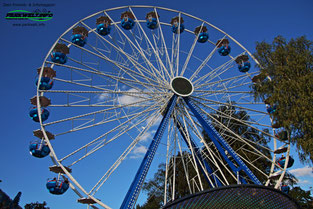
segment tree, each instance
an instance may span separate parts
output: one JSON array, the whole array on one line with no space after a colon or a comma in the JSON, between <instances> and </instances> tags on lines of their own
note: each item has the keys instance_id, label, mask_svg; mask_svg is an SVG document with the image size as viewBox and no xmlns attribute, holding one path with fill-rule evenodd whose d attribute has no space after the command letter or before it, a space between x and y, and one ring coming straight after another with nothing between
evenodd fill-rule
<instances>
[{"instance_id":1,"label":"tree","mask_svg":"<svg viewBox=\"0 0 313 209\"><path fill-rule=\"evenodd\" d=\"M215 123L213 123L216 129L224 138L227 141L231 140L234 135L230 130L239 135L250 140L260 143L262 146L258 147L258 149L271 159L270 152L266 149L269 138L264 134L246 125L246 123L241 123L237 120L245 121L249 121L250 119L249 115L244 111L237 111L235 107L231 105L227 106L221 106L217 111L210 114L221 123L228 126L229 130L225 132L225 128ZM172 197L172 183L173 175L175 175L175 188L174 199L178 199L187 195L190 194L190 190L193 190L193 184L189 187L185 173L184 166L184 162L189 175L189 180L196 176L196 172L193 166L192 155L188 152L183 152L176 155L169 160L168 183L167 187L169 199ZM165 164L161 164L158 169L153 178L144 183L143 191L147 193L148 199L142 206L137 205L137 209L142 209L159 208L163 205L164 191L165 187L164 183L165 173ZM259 168L264 171L270 169L271 163L263 158L256 160L259 156L247 152L243 153L242 149L239 149L240 147L249 150L250 148L245 146L242 142L237 141L231 145L238 153L247 157ZM209 185L205 179L204 175L200 170L200 177L203 184L203 188L206 189L210 188ZM236 184L237 182L229 176L225 176L230 184ZM210 144L210 138L203 132L205 140ZM261 181L265 180L265 176L261 175L256 175ZM222 165L220 165L224 173L227 173ZM253 173L256 170L252 167L250 167ZM206 148L203 148L202 152L207 152ZM175 161L175 171L174 173L173 166ZM214 149L213 145L210 145L212 149ZM219 172L215 174L220 176ZM213 165L209 165L215 169ZM229 117L225 117L226 114ZM225 161L224 164L228 164Z\"/></svg>"},{"instance_id":2,"label":"tree","mask_svg":"<svg viewBox=\"0 0 313 209\"><path fill-rule=\"evenodd\" d=\"M168 170L167 195L167 200L172 199L174 194L174 199L178 199L192 193L188 185L183 165L183 160L188 171L189 177L189 182L192 177L196 176L196 171L195 171L191 162L192 157L190 153L186 152L180 153L179 151L176 156L172 156L169 160ZM143 191L147 194L148 197L146 202L141 206L137 205L136 209L154 209L163 207L164 199L165 183L164 178L165 180L166 165L163 163L161 163L158 168L157 172L155 173L153 178L144 183L143 187ZM208 187L205 182L203 174L201 174L201 178L204 185L204 189ZM175 174L175 191L173 194L173 178ZM173 166L175 161L175 173L173 168Z\"/></svg>"},{"instance_id":3,"label":"tree","mask_svg":"<svg viewBox=\"0 0 313 209\"><path fill-rule=\"evenodd\" d=\"M299 187L295 187L290 190L289 194L292 198L296 200L302 209L309 209L313 208L313 196L312 198L311 193L312 192L303 190Z\"/></svg>"},{"instance_id":4,"label":"tree","mask_svg":"<svg viewBox=\"0 0 313 209\"><path fill-rule=\"evenodd\" d=\"M144 183L142 190L147 193L148 198L146 203L145 203L141 206L137 205L135 209L151 209L160 208L163 204L164 183L165 173L165 165L166 164L162 163L158 166L158 169L153 178L148 181Z\"/></svg>"},{"instance_id":5,"label":"tree","mask_svg":"<svg viewBox=\"0 0 313 209\"><path fill-rule=\"evenodd\" d=\"M26 204L24 207L26 208L24 209L50 209L50 208L45 206L48 204L44 201L43 203L38 203L40 202Z\"/></svg>"},{"instance_id":6,"label":"tree","mask_svg":"<svg viewBox=\"0 0 313 209\"><path fill-rule=\"evenodd\" d=\"M313 102L313 42L302 36L296 39L292 39L288 42L281 36L277 36L272 43L261 42L257 42L255 57L259 62L260 74L255 85L253 87L256 100L265 100L272 105L277 105L277 109L273 115L274 122L278 124L284 130L288 132L292 143L297 146L298 153L301 161L306 163L313 162L313 110L312 106Z\"/></svg>"},{"instance_id":7,"label":"tree","mask_svg":"<svg viewBox=\"0 0 313 209\"><path fill-rule=\"evenodd\" d=\"M13 208L16 209L20 209L22 208L18 205L19 203L20 198L22 193L20 192L18 192L18 193L14 199L12 201L11 199L7 194L0 189L0 208L3 209L9 209Z\"/></svg>"},{"instance_id":8,"label":"tree","mask_svg":"<svg viewBox=\"0 0 313 209\"><path fill-rule=\"evenodd\" d=\"M267 129L260 131L248 125L251 120L249 116L246 111L238 110L231 104L227 106L220 106L216 112L211 114L216 120L212 120L212 124L215 128L229 145L230 143L232 148L239 156L243 156L251 162L253 162L254 167L246 163L249 168L256 176L261 182L265 183L268 178L255 169L258 168L268 174L272 163L264 158L260 158L255 149L250 147L240 140L233 140L239 138L235 135L238 135L245 139L247 139L258 144L259 145L254 147L259 151L265 156L269 159L272 159L271 154L269 150L268 143L270 141L270 137L265 133L269 133ZM235 184L237 183L229 174L226 178L230 184ZM227 163L223 158L223 162L219 166L223 172L223 173L227 173L223 165L227 165ZM203 131L204 138L209 145L211 140L207 134ZM249 178L247 178L246 174L242 173L242 177L245 178L248 183L252 183ZM221 173L216 173L221 179L222 179ZM214 151L215 148L211 143L211 147Z\"/></svg>"}]
</instances>

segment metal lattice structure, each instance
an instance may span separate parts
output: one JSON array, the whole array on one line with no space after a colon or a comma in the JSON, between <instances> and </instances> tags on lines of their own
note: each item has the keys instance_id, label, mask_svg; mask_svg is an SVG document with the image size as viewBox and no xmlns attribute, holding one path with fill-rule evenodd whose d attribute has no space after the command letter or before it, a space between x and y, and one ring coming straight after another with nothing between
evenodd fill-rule
<instances>
[{"instance_id":1,"label":"metal lattice structure","mask_svg":"<svg viewBox=\"0 0 313 209\"><path fill-rule=\"evenodd\" d=\"M256 102L251 92L251 87L256 83L252 80L260 72L251 66L258 64L250 52L231 36L207 21L177 10L150 6L124 6L101 11L82 19L66 30L55 42L46 56L41 68L38 72L37 93L32 102L36 107L32 117L40 123L40 130L36 130L34 135L42 140L51 151L50 156L54 164L49 170L69 179L71 187L80 198L78 202L90 205L95 208L99 205L109 209L110 200L103 196L107 191L105 185L112 186L120 174L126 171L125 162L138 157L133 154L143 150L145 154L132 183L120 208L133 208L135 204L153 159L157 156L158 160L166 163L166 171L164 181L164 203L175 200L175 175L170 175L170 170L175 172L175 157L185 151L190 153L189 159L183 159L186 182L191 194L204 190L200 175L204 175L211 188L230 185L232 181L245 184L270 185L279 188L288 166L290 147L289 141L283 141L276 136L277 130L271 126L271 115L267 113L263 102ZM265 146L263 142L264 138L249 138L245 136L249 133L261 134L272 141L270 147ZM239 134L234 131L236 123L246 126L247 130ZM278 154L283 152L286 157L284 165L277 163ZM270 168L265 171L257 166L259 162L267 162ZM235 111L242 111L243 117L235 118ZM192 167L196 174L191 177L187 166ZM49 107L43 107L40 101L50 101L45 103ZM204 132L208 134L210 140L205 139ZM99 164L99 158L106 161ZM47 114L48 108L51 113Z\"/></svg>"},{"instance_id":2,"label":"metal lattice structure","mask_svg":"<svg viewBox=\"0 0 313 209\"><path fill-rule=\"evenodd\" d=\"M262 186L250 185L232 185L234 186L221 187L214 189L207 190L169 203L162 208L165 209L191 208L204 209L210 208L219 209L228 208L237 209L251 208L266 209L282 209L280 208L296 209L300 208L298 204L286 194L282 192L272 188Z\"/></svg>"}]
</instances>

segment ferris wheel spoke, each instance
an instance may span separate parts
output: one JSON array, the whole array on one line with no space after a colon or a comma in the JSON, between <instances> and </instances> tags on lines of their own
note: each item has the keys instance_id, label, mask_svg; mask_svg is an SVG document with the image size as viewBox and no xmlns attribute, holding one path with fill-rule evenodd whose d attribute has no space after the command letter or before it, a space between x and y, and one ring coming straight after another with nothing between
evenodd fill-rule
<instances>
[{"instance_id":1,"label":"ferris wheel spoke","mask_svg":"<svg viewBox=\"0 0 313 209\"><path fill-rule=\"evenodd\" d=\"M211 78L210 79L209 78L207 82L211 82L210 81L213 80L218 77L230 70L231 68L232 67L234 66L227 66L227 67L224 68L226 69L222 69L222 71L218 73L216 72L218 71L214 71ZM249 73L245 73L246 77L250 79L248 80L251 80L250 74ZM229 61L231 61L230 64L231 64L236 60L233 58ZM237 57L241 55L243 55L247 52L244 52L236 56Z\"/></svg>"},{"instance_id":2,"label":"ferris wheel spoke","mask_svg":"<svg viewBox=\"0 0 313 209\"><path fill-rule=\"evenodd\" d=\"M176 174L175 176L176 170L176 161L177 155L176 157L177 143L177 129L174 129L173 133L172 131L173 137L173 152L174 154L172 158L173 171L172 180L172 200L175 200L175 191L176 187L175 189L176 183Z\"/></svg>"},{"instance_id":3,"label":"ferris wheel spoke","mask_svg":"<svg viewBox=\"0 0 313 209\"><path fill-rule=\"evenodd\" d=\"M55 42L49 51L38 74L37 89L37 98L33 97L31 102L40 114L47 110L50 114L49 120L38 114L41 131L50 150L50 156L54 164L61 168L70 181L69 185L80 198L78 202L100 207L109 208L104 202L111 202L110 195L100 198L102 191L108 191L121 176L120 172L128 171L124 163L146 145L144 140L153 134L154 124L166 115L166 123L163 118L158 130L167 132L165 142L161 143L161 135L155 134L160 149L153 151L149 158L145 157L120 208L126 209L135 205L147 171L153 158L158 158L158 161L165 160L165 173L161 184L153 185L156 191L161 192L164 205L178 198L180 182L186 185L185 193L191 194L205 189L242 183L275 184L275 189L280 185L286 172L290 153L290 143L276 137L280 129L272 128L273 116L262 102L256 102L252 93L256 79L252 77L258 74L258 70L251 69L242 74L237 58L242 55L248 56L252 65L258 63L250 52L228 34L204 20L177 10L150 6L123 6L101 11L82 19L67 29ZM78 173L89 162L95 162L98 157L109 157L107 163L96 172ZM182 93L173 84L173 77L184 77L193 87L189 95ZM199 34L194 34L199 28L201 32L204 26L210 33L211 39L204 44L198 44ZM187 20L183 33L172 29L174 23L179 29L183 22L182 17ZM277 158L280 154L286 155L285 165L279 165ZM83 179L88 173L90 181L81 186L76 178ZM223 54L221 47L227 47L228 42L232 50ZM68 140L69 146L63 147L62 139ZM50 141L51 135L56 136L57 142ZM160 22L173 17L171 22ZM69 173L67 168L73 168L73 173ZM120 179L120 183L125 184L126 179ZM137 13L146 10L146 15ZM44 106L47 99L51 104ZM155 139L151 146L155 149ZM215 41L219 37L224 40ZM34 136L40 136L37 131ZM48 84L43 83L50 79ZM192 29L197 25L197 30Z\"/></svg>"},{"instance_id":4,"label":"ferris wheel spoke","mask_svg":"<svg viewBox=\"0 0 313 209\"><path fill-rule=\"evenodd\" d=\"M213 93L218 93L222 94L226 93L235 94L251 94L251 91L230 91L227 89L225 90L195 90L195 92L206 93L206 94ZM200 95L203 96L208 96L206 95Z\"/></svg>"},{"instance_id":5,"label":"ferris wheel spoke","mask_svg":"<svg viewBox=\"0 0 313 209\"><path fill-rule=\"evenodd\" d=\"M190 78L190 81L194 81L192 80L197 77L197 76L203 68L208 62L212 57L215 52L216 52L217 48L217 46L214 47L214 48L206 58L200 65L193 74ZM224 35L223 39L225 37Z\"/></svg>"},{"instance_id":6,"label":"ferris wheel spoke","mask_svg":"<svg viewBox=\"0 0 313 209\"><path fill-rule=\"evenodd\" d=\"M176 59L176 76L180 75L179 74L179 62L180 48L180 44L181 30L177 36L177 44L176 49L177 47L176 52L177 50ZM180 31L180 27L182 23L181 22L181 14L180 12L178 16L179 18L178 24L178 28Z\"/></svg>"},{"instance_id":7,"label":"ferris wheel spoke","mask_svg":"<svg viewBox=\"0 0 313 209\"><path fill-rule=\"evenodd\" d=\"M181 32L180 32L177 34L173 33L172 38L171 58L171 64L173 72L173 77L176 76L178 76L179 63L180 45L180 36ZM181 20L180 15L181 15L179 12L179 19L178 28L180 28L180 23L181 25L180 18ZM178 29L176 30L181 30L179 29Z\"/></svg>"},{"instance_id":8,"label":"ferris wheel spoke","mask_svg":"<svg viewBox=\"0 0 313 209\"><path fill-rule=\"evenodd\" d=\"M126 67L124 67L121 65L120 65L114 61L111 60L107 57L93 52L82 47L78 46L75 46L81 49L86 52L96 56L107 61L108 61L116 67L123 71L124 72L128 73L127 74L132 76L131 74L127 72L129 70L127 69L123 69ZM157 87L157 85L146 83L129 79L124 78L120 77L119 76L119 81L122 82L122 81L126 82L128 81L132 83L135 83L140 84L146 86L147 86ZM82 62L77 61L69 57L69 59L76 62L76 63L83 64ZM66 42L70 43L72 43L68 41L62 38L62 40ZM111 75L110 78L114 78L115 77ZM84 64L85 66L89 66L85 64ZM97 71L99 70L94 70ZM89 68L91 68L90 66Z\"/></svg>"},{"instance_id":9,"label":"ferris wheel spoke","mask_svg":"<svg viewBox=\"0 0 313 209\"><path fill-rule=\"evenodd\" d=\"M240 136L228 127L223 124L209 114L208 114L203 111L202 112L202 113L208 116L213 121L217 123L222 127L227 130L227 132L233 135L234 136L236 136L236 140L237 140L243 143L252 149L257 153L261 155L266 159L269 161L271 161L271 159L267 156L262 153L256 146L261 147L263 149L271 151L270 149L254 141L252 141L246 138L244 138L241 136ZM234 117L233 119L235 119Z\"/></svg>"},{"instance_id":10,"label":"ferris wheel spoke","mask_svg":"<svg viewBox=\"0 0 313 209\"><path fill-rule=\"evenodd\" d=\"M118 52L124 55L132 64L137 70L138 72L135 71L129 68L128 67L126 72L125 70L123 71L132 77L135 77L131 75L134 74L144 79L149 82L160 83L159 77L146 70L143 66L123 50L109 34L109 36L114 44L113 44L102 36L97 33L86 24L83 22L81 23L84 25L91 31L99 38L104 41L116 50L116 52ZM100 55L105 56L105 55L98 50L94 47L93 47ZM147 73L147 75L153 76L154 79L152 79L143 74L143 72ZM131 74L129 73L128 72L128 71L132 73Z\"/></svg>"},{"instance_id":11,"label":"ferris wheel spoke","mask_svg":"<svg viewBox=\"0 0 313 209\"><path fill-rule=\"evenodd\" d=\"M203 83L200 85L205 85L209 83L213 80L215 79L226 72L233 67L233 64L235 59L230 59L221 65L212 70L203 76L202 75L199 79L194 82L196 86L197 84L201 82ZM244 54L244 52L236 56L237 57ZM243 75L247 76L251 75L247 73ZM213 49L216 50L217 48Z\"/></svg>"},{"instance_id":12,"label":"ferris wheel spoke","mask_svg":"<svg viewBox=\"0 0 313 209\"><path fill-rule=\"evenodd\" d=\"M190 186L190 182L189 178L190 179L188 171L186 166L185 157L184 158L182 148L181 141L178 139L180 138L177 138L177 142L178 144L179 150L181 157L182 162L185 175L185 176L187 183L190 195L191 193L192 195L191 184Z\"/></svg>"},{"instance_id":13,"label":"ferris wheel spoke","mask_svg":"<svg viewBox=\"0 0 313 209\"><path fill-rule=\"evenodd\" d=\"M149 68L154 74L155 76L153 77L158 78L158 76L163 79L163 84L166 80L159 71L159 70L154 67L153 65L148 59L145 55L142 48L141 48L136 39L135 39L137 46L133 43L130 39L122 30L110 16L105 12L104 12L107 17L109 17L117 30L118 31L123 35L132 47L136 49L136 50L141 56L143 60Z\"/></svg>"},{"instance_id":14,"label":"ferris wheel spoke","mask_svg":"<svg viewBox=\"0 0 313 209\"><path fill-rule=\"evenodd\" d=\"M203 190L203 187L202 180L201 180L198 166L195 155L194 150L195 149L192 149L191 141L190 140L190 136L188 130L186 130L186 120L184 116L182 116L182 118L183 122L182 122L185 128L184 132L186 139L188 143L188 145L190 148L190 149L192 156L193 162L195 166L198 177L198 178L200 185L201 190ZM212 185L213 185L208 176L208 173L206 172L204 172L211 184ZM204 171L206 171L202 164L202 163L199 162L199 164L203 170Z\"/></svg>"},{"instance_id":15,"label":"ferris wheel spoke","mask_svg":"<svg viewBox=\"0 0 313 209\"><path fill-rule=\"evenodd\" d=\"M209 89L212 90L212 89L216 90L221 89L219 90L224 90L226 91L230 89L240 89L239 87L251 85L251 80L247 81L247 77L241 77L241 78L234 80L230 80L222 82L213 82L215 83L208 86L205 87L207 88L202 87L202 88L197 87L195 91L204 91L204 92Z\"/></svg>"},{"instance_id":16,"label":"ferris wheel spoke","mask_svg":"<svg viewBox=\"0 0 313 209\"><path fill-rule=\"evenodd\" d=\"M246 163L251 167L252 167L265 177L266 177L267 180L269 177L270 176L266 174L253 163L247 159L243 157L239 154L237 155Z\"/></svg>"},{"instance_id":17,"label":"ferris wheel spoke","mask_svg":"<svg viewBox=\"0 0 313 209\"><path fill-rule=\"evenodd\" d=\"M88 147L105 137L106 137L110 134L122 128L129 123L130 125L130 122L135 120L141 117L142 119L135 123L135 125L132 125L132 129L133 128L138 124L139 124L146 120L148 117L151 111L157 111L157 108L154 107L158 105L154 105L153 107L150 107L143 111L139 114L135 114L128 117L131 117L129 118L125 121L121 123L117 126L93 140L69 154L61 159L60 161L63 161L68 158ZM103 143L107 144L112 141L113 138L111 138L111 139L107 141L105 140L104 139L102 143ZM121 132L117 133L120 134L121 134Z\"/></svg>"},{"instance_id":18,"label":"ferris wheel spoke","mask_svg":"<svg viewBox=\"0 0 313 209\"><path fill-rule=\"evenodd\" d=\"M126 115L122 116L119 116L119 114L110 112L108 114L104 116L105 120L104 120L97 122L96 123L94 119L90 119L87 122L76 127L72 127L70 130L63 132L54 134L56 135L54 136L58 136L62 135L79 131L89 128L95 127L100 125L107 124L113 122L117 122L121 120L126 119L129 117L136 115L136 113ZM93 124L89 125L87 125L91 123ZM157 109L156 107L155 109Z\"/></svg>"},{"instance_id":19,"label":"ferris wheel spoke","mask_svg":"<svg viewBox=\"0 0 313 209\"><path fill-rule=\"evenodd\" d=\"M162 25L159 19L158 15L156 16L159 27L158 28L159 31L161 36L162 46L160 47L163 47L166 55L166 59L168 66L169 69L171 73L171 77L173 78L174 77L173 66L172 67L169 55L168 50L165 39L164 38L162 27L161 25ZM154 10L154 11L157 15L158 13L155 7Z\"/></svg>"},{"instance_id":20,"label":"ferris wheel spoke","mask_svg":"<svg viewBox=\"0 0 313 209\"><path fill-rule=\"evenodd\" d=\"M107 61L108 61L116 67L125 72L132 77L134 77L127 71L130 69L123 69L126 68L122 66L111 60L107 57L102 54L97 54L86 49L78 46L75 46L80 48L88 53L92 54ZM129 79L124 78L120 77L119 76L120 83L121 81L121 80L126 82L127 81L134 83L140 84L146 86L158 87L157 85L153 84L146 83ZM61 40L68 42L69 44L70 42L64 39ZM110 78L114 78L115 77L111 75ZM75 60L73 59L72 59L68 58L73 61ZM82 64L78 61L75 62ZM152 80L150 79L149 79L150 81ZM95 71L97 71L96 69Z\"/></svg>"},{"instance_id":21,"label":"ferris wheel spoke","mask_svg":"<svg viewBox=\"0 0 313 209\"><path fill-rule=\"evenodd\" d=\"M125 70L122 69L124 68L118 68L124 71L123 72L133 79L133 81L137 82L135 83L139 83L143 84L143 82L139 81L133 74L133 72L131 72L131 73ZM145 79L148 77L144 76L141 75L140 77L141 79L143 78L149 82L149 85L157 86L154 84L158 82L156 82L152 79ZM104 54L99 51L98 51L95 49L100 55L105 56ZM154 83L153 85L151 82L151 81ZM145 84L144 87L147 87ZM132 63L134 63L133 61Z\"/></svg>"},{"instance_id":22,"label":"ferris wheel spoke","mask_svg":"<svg viewBox=\"0 0 313 209\"><path fill-rule=\"evenodd\" d=\"M153 51L156 56L157 59L161 67L160 70L163 72L164 71L167 75L170 79L171 77L168 71L167 71L165 66L163 62L159 56L159 54L157 50L156 50L148 37L146 33L142 27L141 24L138 24L138 26L141 30L146 40L149 44ZM132 13L134 16L136 21L139 22L139 21L136 16L132 9L129 6L129 9ZM165 78L163 74L164 79L165 81ZM163 69L163 71L161 70ZM134 35L133 36L134 38Z\"/></svg>"},{"instance_id":23,"label":"ferris wheel spoke","mask_svg":"<svg viewBox=\"0 0 313 209\"><path fill-rule=\"evenodd\" d=\"M202 104L206 104L204 103L206 102L213 104L227 106L232 105L233 107L245 110L252 112L263 114L267 114L267 112L262 111L255 109L248 108L243 106L241 106L235 105L238 103L231 103L216 101L211 99L207 99L201 98L197 96L192 96L192 100L193 98L196 102L200 103L199 102ZM252 104L254 104L253 102ZM209 107L208 105L207 107Z\"/></svg>"},{"instance_id":24,"label":"ferris wheel spoke","mask_svg":"<svg viewBox=\"0 0 313 209\"><path fill-rule=\"evenodd\" d=\"M156 98L149 98L149 99L138 101L132 103L121 105L114 105L113 107L102 110L97 111L89 113L83 114L76 116L52 122L43 124L44 127L46 127L50 125L67 121L84 117L97 114L106 112L107 111L111 111L113 110L122 108L127 107L131 107L138 104L149 101L156 100ZM145 106L150 106L148 105L147 105Z\"/></svg>"},{"instance_id":25,"label":"ferris wheel spoke","mask_svg":"<svg viewBox=\"0 0 313 209\"><path fill-rule=\"evenodd\" d=\"M184 64L182 68L182 70L180 74L180 76L183 76L186 70L189 63L191 57L195 48L197 41L198 37L196 35L193 42L193 43L189 51L186 59ZM204 23L202 23L201 27L202 27Z\"/></svg>"},{"instance_id":26,"label":"ferris wheel spoke","mask_svg":"<svg viewBox=\"0 0 313 209\"><path fill-rule=\"evenodd\" d=\"M191 136L190 135L189 133L186 133L187 128L184 128L180 126L177 126L177 130L178 129L181 131L182 137L187 140L185 140L191 152L196 152L195 159L196 157L197 164L199 164L202 172L204 175L210 186L213 188L216 186L212 181L211 176L213 179L213 180L216 184L220 184L219 179L217 183L216 180L216 175L215 177L214 172L212 169L207 163L207 162L203 160L201 153L201 151L198 147L197 148L195 143L191 138L187 139L187 135ZM181 123L177 121L177 124ZM186 121L183 122L187 123L186 122ZM184 118L182 119L184 120Z\"/></svg>"},{"instance_id":27,"label":"ferris wheel spoke","mask_svg":"<svg viewBox=\"0 0 313 209\"><path fill-rule=\"evenodd\" d=\"M186 121L189 127L198 138L200 142L202 142L209 153L211 153L210 156L212 157L208 157L206 153L202 151L202 152L206 157L206 159L210 160L213 165L215 165L217 169L214 173L220 173L223 179L222 181L218 175L217 177L224 185L229 185L228 181L225 176L218 163L219 162L224 168L229 173L226 175L232 176L236 181L236 177L233 173L226 165L222 160L222 158L216 148L216 146L214 150L213 151L210 147L206 141L207 140L204 140L203 136L200 132L199 129L201 126L201 125L191 118L191 113L187 112L187 110L184 112L186 112L185 117L189 118L190 122ZM223 183L223 180L226 181ZM214 146L213 142L212 145Z\"/></svg>"},{"instance_id":28,"label":"ferris wheel spoke","mask_svg":"<svg viewBox=\"0 0 313 209\"><path fill-rule=\"evenodd\" d=\"M136 123L131 126L130 125L129 123L126 127L127 128L121 127L124 128L110 139L108 140L105 139L101 142L93 149L77 160L75 161L70 165L68 166L70 167L76 164L87 157L94 153L108 144L122 136L124 134L135 128L139 125L143 123L149 115L147 114L146 113L145 117L141 118L141 120L140 120Z\"/></svg>"},{"instance_id":29,"label":"ferris wheel spoke","mask_svg":"<svg viewBox=\"0 0 313 209\"><path fill-rule=\"evenodd\" d=\"M156 92L140 91L142 92L134 91L120 91L114 90L96 91L86 91L68 90L41 90L38 92L51 93L61 93L72 94L76 93L85 94L103 94L101 93L108 94L113 94L120 95L118 94L125 95L140 98L146 99L147 98L146 96L165 95L169 95L169 93L161 92Z\"/></svg>"},{"instance_id":30,"label":"ferris wheel spoke","mask_svg":"<svg viewBox=\"0 0 313 209\"><path fill-rule=\"evenodd\" d=\"M219 113L219 117L224 117L222 118L230 119L236 121L240 124L242 124L254 129L255 130L261 132L261 133L266 135L270 137L274 137L273 136L263 130L260 129L256 127L257 126L268 127L270 127L269 126L265 124L261 124L256 122L250 121L246 121L240 120L236 118L230 116L221 111L210 106L204 105L206 104L201 103L201 107L202 106L204 106L212 110L217 113ZM210 116L211 118L212 116L212 115L203 111L202 110L203 114ZM197 105L197 103L200 104L196 101L194 101ZM256 126L252 126L251 124L257 125ZM245 114L248 115L248 113Z\"/></svg>"},{"instance_id":31,"label":"ferris wheel spoke","mask_svg":"<svg viewBox=\"0 0 313 209\"><path fill-rule=\"evenodd\" d=\"M185 120L187 125L189 129L191 129L198 138L202 144L204 144L208 151L210 153L210 149L207 143L204 139L198 128L201 125L196 125L196 124L195 120L194 120L189 112L185 106L184 107L184 117L186 117L189 119L189 123L187 120ZM227 180L224 175L220 167L217 163L217 162L213 156L214 155L209 155L213 158L210 158L211 162L213 162L213 165L217 167L217 171L214 171L212 174L214 179L217 178L222 182L224 180L227 184L228 183ZM222 175L223 180L222 181L219 177L215 175L216 172L220 173ZM215 183L217 183L216 181L215 179ZM213 184L211 183L211 185L215 185Z\"/></svg>"},{"instance_id":32,"label":"ferris wheel spoke","mask_svg":"<svg viewBox=\"0 0 313 209\"><path fill-rule=\"evenodd\" d=\"M146 84L148 83L143 83L139 82L124 78L123 78L119 80L119 82L133 89L135 89L139 91L142 91L143 87L160 88L168 89L168 87L164 87L156 85ZM91 85L86 84L73 81L72 79L68 80L58 78L54 78L54 80L60 81L65 83L69 83L73 84L87 87L102 90L109 90L106 88L104 88L97 86L91 84ZM90 81L92 81L91 79ZM136 85L137 83L137 87Z\"/></svg>"},{"instance_id":33,"label":"ferris wheel spoke","mask_svg":"<svg viewBox=\"0 0 313 209\"><path fill-rule=\"evenodd\" d=\"M226 176L236 181L237 181L237 178L229 168L225 162L223 162L222 157L218 152L218 151L212 149L206 145L205 146L206 150L202 152L206 159L208 160L217 167L217 170L214 172L217 174L217 178L222 182L224 186L230 185L229 180L231 179L227 179ZM208 152L210 156L209 157L205 151L207 151ZM223 173L222 168L226 170ZM220 178L218 174L222 175L221 176Z\"/></svg>"},{"instance_id":34,"label":"ferris wheel spoke","mask_svg":"<svg viewBox=\"0 0 313 209\"><path fill-rule=\"evenodd\" d=\"M66 68L63 69L68 69L72 72L74 70L91 74L94 74L99 76L103 76L112 80L107 80L105 81L110 83L111 81L120 82L131 88L138 89L136 90L141 90L142 87L139 88L133 85L134 83L132 80L124 78L119 77L115 75L107 74L106 74L95 69L89 66L69 58L70 59L78 63L83 65L92 70L88 70L76 67L65 65L56 64ZM61 81L74 84L98 89L107 90L98 86L90 85L79 83L72 81L72 77L71 80L58 79ZM158 86L158 88L163 88L162 86L158 85L152 85L151 88ZM148 86L151 84L144 83L141 85ZM135 82L135 84L138 84L138 82ZM112 85L110 86L106 86L108 87L112 87ZM48 62L46 63L50 63L52 62Z\"/></svg>"},{"instance_id":35,"label":"ferris wheel spoke","mask_svg":"<svg viewBox=\"0 0 313 209\"><path fill-rule=\"evenodd\" d=\"M203 86L209 83L223 73L227 71L233 67L232 62L233 64L233 60L230 60L226 62L218 67L217 67L198 79L194 82L196 86L201 82L203 83L201 85Z\"/></svg>"},{"instance_id":36,"label":"ferris wheel spoke","mask_svg":"<svg viewBox=\"0 0 313 209\"><path fill-rule=\"evenodd\" d=\"M247 96L251 97L251 91L244 91L240 90L239 92L240 87L248 86L246 85L250 83L248 81L247 83L237 84L239 85L227 87L224 83L223 86L223 87L216 89L212 89L212 88L208 90L194 90L194 92L198 93L197 96L201 96L204 97L212 95L216 96L217 95L222 95L226 94L228 98L240 95L243 96ZM237 91L230 89L238 89Z\"/></svg>"},{"instance_id":37,"label":"ferris wheel spoke","mask_svg":"<svg viewBox=\"0 0 313 209\"><path fill-rule=\"evenodd\" d=\"M103 185L109 178L118 167L129 154L140 141L142 137L143 137L156 121L158 117L158 114L154 114L152 118L148 124L145 128L145 129L141 131L138 135L133 141L125 150L121 155L109 169L100 179L96 184L91 190L89 193L90 195L92 192L93 196Z\"/></svg>"},{"instance_id":38,"label":"ferris wheel spoke","mask_svg":"<svg viewBox=\"0 0 313 209\"><path fill-rule=\"evenodd\" d=\"M213 86L220 83L233 81L239 79L244 78L242 77L247 77L247 75L245 74L241 74L243 75L229 77L227 78L216 81L210 82L206 82L199 84L195 86L195 89L202 89L208 87ZM257 74L259 72L253 72L249 73L249 77L250 76Z\"/></svg>"},{"instance_id":39,"label":"ferris wheel spoke","mask_svg":"<svg viewBox=\"0 0 313 209\"><path fill-rule=\"evenodd\" d=\"M158 65L158 69L160 69L162 76L166 77L165 74L165 70L166 71L168 75L169 73L167 69L167 68L161 66L161 62L164 66L163 60L161 59L162 55L159 53L165 53L162 51L164 51L163 47L159 48L158 43L160 39L159 34L158 37L154 31L152 31L152 36L155 49L156 57L157 55L158 59L160 59L156 64ZM166 62L168 61L164 60L165 64L167 64ZM170 78L170 76L169 76L166 78ZM157 39L159 40L156 40Z\"/></svg>"}]
</instances>

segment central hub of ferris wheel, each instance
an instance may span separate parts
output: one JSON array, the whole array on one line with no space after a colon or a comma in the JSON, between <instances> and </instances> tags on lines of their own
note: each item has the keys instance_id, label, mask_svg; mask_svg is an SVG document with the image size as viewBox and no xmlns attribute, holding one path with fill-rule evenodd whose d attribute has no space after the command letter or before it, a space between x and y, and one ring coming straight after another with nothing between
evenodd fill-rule
<instances>
[{"instance_id":1,"label":"central hub of ferris wheel","mask_svg":"<svg viewBox=\"0 0 313 209\"><path fill-rule=\"evenodd\" d=\"M185 97L189 96L193 93L194 89L194 88L190 80L186 78L181 76L176 76L178 77L174 77L171 82L171 88L174 93L180 96Z\"/></svg>"}]
</instances>

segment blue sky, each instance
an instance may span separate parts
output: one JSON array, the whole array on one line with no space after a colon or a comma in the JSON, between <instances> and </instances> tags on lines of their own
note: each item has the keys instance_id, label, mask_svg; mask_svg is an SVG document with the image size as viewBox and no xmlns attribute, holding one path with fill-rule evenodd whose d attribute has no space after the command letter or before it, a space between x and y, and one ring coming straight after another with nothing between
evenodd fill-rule
<instances>
[{"instance_id":1,"label":"blue sky","mask_svg":"<svg viewBox=\"0 0 313 209\"><path fill-rule=\"evenodd\" d=\"M4 3L36 3L32 1L11 1L1 1L0 10L1 44L0 58L1 80L0 84L2 100L1 104L2 114L1 126L0 159L1 168L0 177L3 181L0 185L2 189L12 197L16 195L18 191L22 191L21 205L35 201L47 201L50 209L57 209L86 208L75 203L77 198L73 192L69 190L64 196L54 196L48 193L45 187L46 179L53 176L48 169L50 163L49 159L34 159L28 152L29 141L34 139L32 131L40 127L28 118L28 111L31 106L29 100L35 93L35 87L36 69L41 65L47 53L57 38L69 27L79 20L98 11L118 6L131 5L155 5L179 10L199 17L215 25L228 33L246 47L250 51L254 53L255 41L271 41L275 36L280 35L289 38L306 35L308 39L313 40L312 22L313 18L312 8L313 4L312 0L300 0L296 2L291 0L280 0L272 1L268 0L244 1L223 0L215 1L195 0L191 1L165 0L128 1L124 0L116 1L99 0L79 1L52 1L48 0L36 2L41 3L55 3L56 5L50 8L54 15L51 21L45 22L46 26L30 27L32 26L16 27L12 26L12 22L5 19L6 13L13 10L20 9L30 10L34 7L4 6ZM306 186L313 186L312 175L307 168L296 160L293 169L302 169L293 171ZM119 204L112 200L114 204L109 204L114 208L118 208ZM112 192L115 186L112 185ZM121 192L122 197L125 194Z\"/></svg>"}]
</instances>

